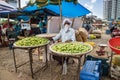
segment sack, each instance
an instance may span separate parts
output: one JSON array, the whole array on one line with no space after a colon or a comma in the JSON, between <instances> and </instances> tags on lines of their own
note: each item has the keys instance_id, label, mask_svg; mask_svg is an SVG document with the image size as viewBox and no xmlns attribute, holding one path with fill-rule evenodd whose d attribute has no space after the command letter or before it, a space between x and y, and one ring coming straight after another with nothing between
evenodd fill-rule
<instances>
[{"instance_id":1,"label":"sack","mask_svg":"<svg viewBox=\"0 0 120 80\"><path fill-rule=\"evenodd\" d=\"M80 31L79 33L81 36L83 40L83 42L86 42L87 40L87 36L84 32Z\"/></svg>"},{"instance_id":2,"label":"sack","mask_svg":"<svg viewBox=\"0 0 120 80\"><path fill-rule=\"evenodd\" d=\"M81 42L83 42L83 40L80 34L79 35L79 31L76 30L75 33L76 41Z\"/></svg>"},{"instance_id":3,"label":"sack","mask_svg":"<svg viewBox=\"0 0 120 80\"><path fill-rule=\"evenodd\" d=\"M81 31L85 33L86 35L87 36L88 36L88 32L83 28L79 28L78 31Z\"/></svg>"},{"instance_id":4,"label":"sack","mask_svg":"<svg viewBox=\"0 0 120 80\"><path fill-rule=\"evenodd\" d=\"M75 31L76 41L81 42L86 42L87 41L87 37L86 33L82 31L77 30Z\"/></svg>"},{"instance_id":5,"label":"sack","mask_svg":"<svg viewBox=\"0 0 120 80\"><path fill-rule=\"evenodd\" d=\"M114 55L113 58L112 62L115 66L116 65L120 66L120 55Z\"/></svg>"}]
</instances>

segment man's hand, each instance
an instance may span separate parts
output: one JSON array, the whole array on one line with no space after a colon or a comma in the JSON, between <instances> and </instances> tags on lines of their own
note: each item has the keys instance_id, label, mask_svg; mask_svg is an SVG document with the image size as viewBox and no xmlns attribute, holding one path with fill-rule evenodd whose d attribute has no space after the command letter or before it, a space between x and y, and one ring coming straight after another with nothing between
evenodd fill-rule
<instances>
[{"instance_id":1,"label":"man's hand","mask_svg":"<svg viewBox=\"0 0 120 80\"><path fill-rule=\"evenodd\" d=\"M72 42L72 40L66 40L68 41L64 41L67 42Z\"/></svg>"},{"instance_id":2,"label":"man's hand","mask_svg":"<svg viewBox=\"0 0 120 80\"><path fill-rule=\"evenodd\" d=\"M54 42L53 38L51 38L50 41L54 43L55 41Z\"/></svg>"}]
</instances>

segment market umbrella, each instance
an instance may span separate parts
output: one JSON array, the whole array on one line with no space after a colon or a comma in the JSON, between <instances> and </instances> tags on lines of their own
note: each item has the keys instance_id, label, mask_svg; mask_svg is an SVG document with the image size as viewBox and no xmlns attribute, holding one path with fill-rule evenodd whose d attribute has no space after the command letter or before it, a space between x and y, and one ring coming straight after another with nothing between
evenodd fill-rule
<instances>
[{"instance_id":1,"label":"market umbrella","mask_svg":"<svg viewBox=\"0 0 120 80\"><path fill-rule=\"evenodd\" d=\"M4 1L0 1L0 13L6 13L14 11L17 11L17 9L11 5Z\"/></svg>"},{"instance_id":2,"label":"market umbrella","mask_svg":"<svg viewBox=\"0 0 120 80\"><path fill-rule=\"evenodd\" d=\"M75 5L77 2L77 0L30 0L28 4L28 5L32 5L36 4L40 7L47 6L45 5L51 4L56 5L60 5L62 1L69 2L73 2Z\"/></svg>"},{"instance_id":3,"label":"market umbrella","mask_svg":"<svg viewBox=\"0 0 120 80\"><path fill-rule=\"evenodd\" d=\"M90 11L84 7L80 4L78 3L74 4L73 2L68 2L62 1L61 6L61 7L62 8L60 12L60 6L58 5L52 5L50 4L46 6L46 8L58 14L60 14L64 17L75 18L76 17L80 17L90 13L92 12Z\"/></svg>"}]
</instances>

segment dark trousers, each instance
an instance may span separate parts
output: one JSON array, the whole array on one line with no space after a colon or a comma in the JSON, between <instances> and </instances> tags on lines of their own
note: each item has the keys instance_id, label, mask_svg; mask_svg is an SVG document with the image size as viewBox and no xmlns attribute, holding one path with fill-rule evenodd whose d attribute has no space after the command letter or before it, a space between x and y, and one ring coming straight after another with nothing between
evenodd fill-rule
<instances>
[{"instance_id":1,"label":"dark trousers","mask_svg":"<svg viewBox=\"0 0 120 80\"><path fill-rule=\"evenodd\" d=\"M111 33L112 33L115 28L113 27L110 29Z\"/></svg>"},{"instance_id":2,"label":"dark trousers","mask_svg":"<svg viewBox=\"0 0 120 80\"><path fill-rule=\"evenodd\" d=\"M69 58L67 56L67 58L60 56L53 55L53 59L59 62L59 63L61 66L64 62L66 58L66 63L68 63Z\"/></svg>"}]
</instances>

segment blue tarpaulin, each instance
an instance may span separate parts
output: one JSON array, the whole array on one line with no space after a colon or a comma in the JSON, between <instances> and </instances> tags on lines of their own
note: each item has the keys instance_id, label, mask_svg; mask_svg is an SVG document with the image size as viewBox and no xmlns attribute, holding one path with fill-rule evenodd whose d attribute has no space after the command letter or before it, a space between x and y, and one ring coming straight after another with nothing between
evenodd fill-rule
<instances>
[{"instance_id":1,"label":"blue tarpaulin","mask_svg":"<svg viewBox=\"0 0 120 80\"><path fill-rule=\"evenodd\" d=\"M71 18L84 16L85 15L91 13L91 12L80 4L79 3L75 4L72 2L66 2L62 1L61 5L62 9L61 8L62 12L62 16L64 17L68 17ZM58 14L60 14L60 6L58 5L52 5L50 4L46 6L46 8Z\"/></svg>"},{"instance_id":2,"label":"blue tarpaulin","mask_svg":"<svg viewBox=\"0 0 120 80\"><path fill-rule=\"evenodd\" d=\"M62 12L62 15L63 17L67 17L71 18L80 17L85 15L91 13L91 12L80 4L79 3L75 4L72 2L66 2L62 1L61 5L62 9L61 8ZM32 12L31 13L34 11L38 11L38 9L41 13L42 9L48 8L47 9L49 10L59 15L60 15L60 6L59 5L55 5L49 4L45 6L39 8L39 6L38 8L36 4L32 5L34 6L29 6L23 9L22 11L25 12L30 12L28 13ZM27 20L29 19L27 15L27 17L23 16L20 16L19 18Z\"/></svg>"},{"instance_id":3,"label":"blue tarpaulin","mask_svg":"<svg viewBox=\"0 0 120 80\"><path fill-rule=\"evenodd\" d=\"M23 9L24 12L30 12L35 11L39 9L37 6L38 5L32 5L34 6L29 6Z\"/></svg>"},{"instance_id":4,"label":"blue tarpaulin","mask_svg":"<svg viewBox=\"0 0 120 80\"><path fill-rule=\"evenodd\" d=\"M27 21L31 18L28 16L18 16L17 20L18 19L19 20L24 19L22 20Z\"/></svg>"}]
</instances>

